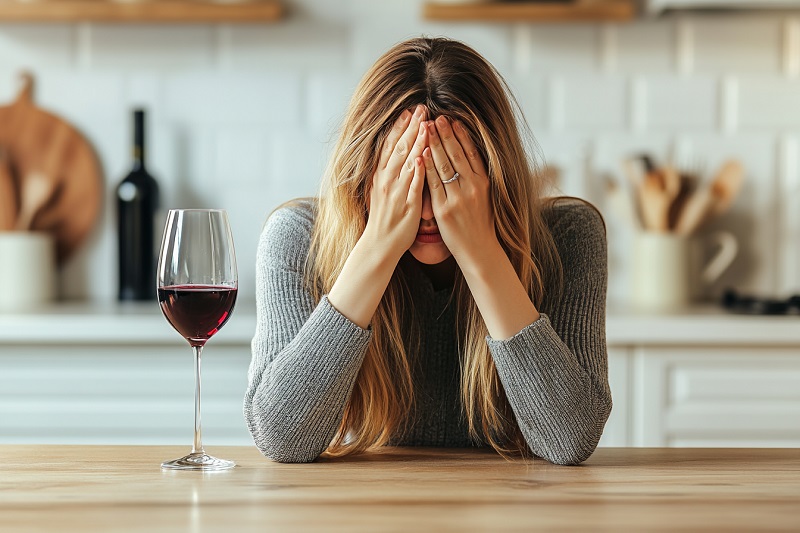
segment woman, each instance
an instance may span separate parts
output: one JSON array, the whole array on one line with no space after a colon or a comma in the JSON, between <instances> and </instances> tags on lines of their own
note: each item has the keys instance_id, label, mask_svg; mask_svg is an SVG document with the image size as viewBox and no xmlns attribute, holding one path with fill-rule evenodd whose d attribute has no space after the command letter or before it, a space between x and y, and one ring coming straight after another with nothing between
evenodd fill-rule
<instances>
[{"instance_id":1,"label":"woman","mask_svg":"<svg viewBox=\"0 0 800 533\"><path fill-rule=\"evenodd\" d=\"M525 153L507 88L492 66L471 48L452 40L416 38L394 46L367 72L353 97L318 200L298 200L276 210L265 225L259 247L257 282L258 318L244 411L254 441L265 456L280 462L308 462L323 454L339 456L383 445L410 445L460 447L489 445L505 456L534 454L557 464L580 464L594 451L611 408L605 339L606 249L604 221L592 207L574 200L543 200Z\"/></svg>"}]
</instances>

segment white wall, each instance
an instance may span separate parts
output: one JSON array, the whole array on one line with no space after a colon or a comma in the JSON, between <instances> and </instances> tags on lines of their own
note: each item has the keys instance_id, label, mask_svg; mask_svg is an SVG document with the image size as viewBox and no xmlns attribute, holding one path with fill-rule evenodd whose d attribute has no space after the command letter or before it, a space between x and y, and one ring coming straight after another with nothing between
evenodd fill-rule
<instances>
[{"instance_id":1,"label":"white wall","mask_svg":"<svg viewBox=\"0 0 800 533\"><path fill-rule=\"evenodd\" d=\"M563 191L602 203L600 174L618 171L621 156L646 149L663 158L673 151L680 162L701 162L710 172L729 156L739 157L748 167L746 188L731 212L712 226L733 228L742 241L743 255L719 286L733 284L745 290L783 294L800 288L800 213L800 166L800 13L767 13L744 15L696 15L630 23L565 25L436 23L422 21L420 1L386 3L363 0L301 0L288 2L289 18L272 25L220 25L154 26L0 24L0 103L12 100L17 88L17 73L25 67L36 74L38 103L75 123L96 146L106 174L106 200L128 169L129 109L142 104L150 110L150 167L163 187L165 207L202 206L228 208L235 233L243 295L252 294L256 243L262 222L273 207L292 197L314 194L334 130L360 74L390 45L412 35L445 35L466 41L493 62L512 84L548 162L561 168ZM68 298L114 299L116 269L112 205L109 200L96 234L62 272L62 291ZM626 295L628 231L609 215L613 298Z\"/></svg>"}]
</instances>

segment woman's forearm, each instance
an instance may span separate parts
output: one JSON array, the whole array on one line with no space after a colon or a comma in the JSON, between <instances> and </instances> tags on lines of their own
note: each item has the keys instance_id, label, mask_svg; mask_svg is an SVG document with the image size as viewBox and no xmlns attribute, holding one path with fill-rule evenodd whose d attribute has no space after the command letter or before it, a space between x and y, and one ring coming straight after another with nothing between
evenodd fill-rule
<instances>
[{"instance_id":1,"label":"woman's forearm","mask_svg":"<svg viewBox=\"0 0 800 533\"><path fill-rule=\"evenodd\" d=\"M381 300L399 260L395 253L379 240L366 231L359 240L346 261L342 271L328 294L328 300L334 308L351 321L362 328L367 328Z\"/></svg>"},{"instance_id":2,"label":"woman's forearm","mask_svg":"<svg viewBox=\"0 0 800 533\"><path fill-rule=\"evenodd\" d=\"M462 272L492 338L497 340L508 339L539 318L539 313L527 293L506 254L499 243L495 246L484 247L475 257L459 260Z\"/></svg>"}]
</instances>

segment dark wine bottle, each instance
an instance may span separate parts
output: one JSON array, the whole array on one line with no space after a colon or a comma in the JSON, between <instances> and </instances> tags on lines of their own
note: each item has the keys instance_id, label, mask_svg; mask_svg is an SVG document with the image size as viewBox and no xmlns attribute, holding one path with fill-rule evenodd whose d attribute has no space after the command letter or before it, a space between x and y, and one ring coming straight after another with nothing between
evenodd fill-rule
<instances>
[{"instance_id":1,"label":"dark wine bottle","mask_svg":"<svg viewBox=\"0 0 800 533\"><path fill-rule=\"evenodd\" d=\"M159 203L159 188L155 179L147 172L145 162L145 114L143 110L134 110L134 121L133 167L129 174L121 181L116 189L118 226L119 300L156 300L156 287L155 276L157 260L155 249L155 218Z\"/></svg>"}]
</instances>

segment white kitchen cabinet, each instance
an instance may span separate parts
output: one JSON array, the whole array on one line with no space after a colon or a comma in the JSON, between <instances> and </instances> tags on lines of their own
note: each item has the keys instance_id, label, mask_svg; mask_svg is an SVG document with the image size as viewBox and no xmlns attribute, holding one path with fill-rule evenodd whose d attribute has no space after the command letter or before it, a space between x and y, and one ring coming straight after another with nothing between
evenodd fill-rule
<instances>
[{"instance_id":1,"label":"white kitchen cabinet","mask_svg":"<svg viewBox=\"0 0 800 533\"><path fill-rule=\"evenodd\" d=\"M168 325L155 305L61 305L35 312L16 315L0 315L0 443L192 444L194 380L190 347ZM708 309L670 315L645 315L611 310L607 320L609 374L614 406L601 441L600 446L800 446L800 317L736 317ZM252 444L241 412L250 355L250 340L255 328L255 308L241 304L230 322L209 343L203 355L203 436L205 445Z\"/></svg>"},{"instance_id":2,"label":"white kitchen cabinet","mask_svg":"<svg viewBox=\"0 0 800 533\"><path fill-rule=\"evenodd\" d=\"M608 351L609 365L609 383L611 388L613 405L612 412L607 422L599 446L622 447L630 445L630 350L625 347L609 347Z\"/></svg>"},{"instance_id":3,"label":"white kitchen cabinet","mask_svg":"<svg viewBox=\"0 0 800 533\"><path fill-rule=\"evenodd\" d=\"M678 347L643 347L636 348L633 360L633 386L630 395L634 429L633 444L639 446L736 447L800 447L800 352L797 348L748 346Z\"/></svg>"},{"instance_id":4,"label":"white kitchen cabinet","mask_svg":"<svg viewBox=\"0 0 800 533\"><path fill-rule=\"evenodd\" d=\"M163 344L117 345L112 344L52 346L38 344L3 346L0 356L0 443L94 444L184 444L190 448L193 436L194 396L193 354L185 342ZM214 345L212 340L202 356L202 415L204 443L210 445L246 445L252 443L241 411L250 354L244 345Z\"/></svg>"}]
</instances>

